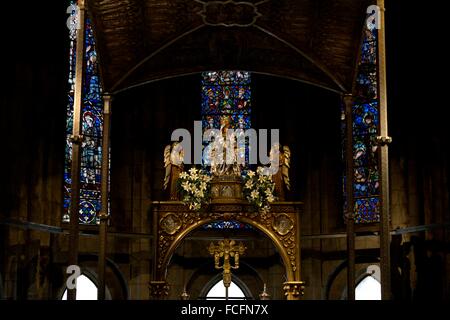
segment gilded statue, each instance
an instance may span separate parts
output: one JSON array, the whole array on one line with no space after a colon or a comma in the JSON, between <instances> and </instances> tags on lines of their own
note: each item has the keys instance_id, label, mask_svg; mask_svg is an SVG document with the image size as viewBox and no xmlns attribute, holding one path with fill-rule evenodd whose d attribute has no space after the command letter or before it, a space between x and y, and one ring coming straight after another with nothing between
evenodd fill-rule
<instances>
[{"instance_id":1,"label":"gilded statue","mask_svg":"<svg viewBox=\"0 0 450 320\"><path fill-rule=\"evenodd\" d=\"M279 167L275 174L271 175L275 185L275 195L278 197L279 201L284 201L286 197L285 196L285 190L290 191L291 189L289 174L290 165L291 159L291 152L289 146L282 146L278 143L273 145L270 152L270 157L271 161L276 163L276 157L278 157L278 161Z\"/></svg>"},{"instance_id":2,"label":"gilded statue","mask_svg":"<svg viewBox=\"0 0 450 320\"><path fill-rule=\"evenodd\" d=\"M214 141L212 145L210 158L211 160L211 173L215 176L240 176L241 172L241 167L238 163L238 150L236 134L230 130L231 128L231 118L229 115L225 115L220 118L220 126L219 135L214 136Z\"/></svg>"},{"instance_id":3,"label":"gilded statue","mask_svg":"<svg viewBox=\"0 0 450 320\"><path fill-rule=\"evenodd\" d=\"M184 151L181 144L178 142L173 142L172 145L167 145L164 150L164 156L165 176L164 181L163 190L169 190L169 194L170 200L178 200L177 181L179 177L181 172L183 171Z\"/></svg>"}]
</instances>

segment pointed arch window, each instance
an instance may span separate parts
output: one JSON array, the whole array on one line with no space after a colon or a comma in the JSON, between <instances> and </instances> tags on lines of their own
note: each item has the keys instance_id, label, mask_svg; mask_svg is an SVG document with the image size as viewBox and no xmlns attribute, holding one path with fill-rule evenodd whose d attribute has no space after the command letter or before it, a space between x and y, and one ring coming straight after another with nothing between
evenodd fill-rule
<instances>
[{"instance_id":1,"label":"pointed arch window","mask_svg":"<svg viewBox=\"0 0 450 320\"><path fill-rule=\"evenodd\" d=\"M77 279L77 283L76 284L77 288L76 295L76 300L97 300L98 298L98 291L97 287L94 282L85 275L81 274ZM68 290L66 289L63 294L62 299L63 300L67 300L67 294Z\"/></svg>"},{"instance_id":2,"label":"pointed arch window","mask_svg":"<svg viewBox=\"0 0 450 320\"><path fill-rule=\"evenodd\" d=\"M376 138L379 132L379 105L378 101L377 66L377 30L374 28L369 28L367 23L365 23L363 39L360 51L360 59L358 64L355 88L354 103L352 107L352 117L353 119L352 130L353 141L351 141L353 152L350 156L353 160L353 175L352 179L354 204L353 202L353 208L355 223L360 224L377 223L380 219L380 210L381 206L380 197L380 192L378 148ZM343 159L346 160L345 149L346 124L343 116L342 126L343 140ZM343 186L344 184L344 199L346 199L345 181L346 177L344 172Z\"/></svg>"},{"instance_id":3,"label":"pointed arch window","mask_svg":"<svg viewBox=\"0 0 450 320\"><path fill-rule=\"evenodd\" d=\"M226 298L226 289L222 280L220 280L210 289L206 295L206 300L225 300ZM228 299L231 300L246 300L246 296L242 289L234 282L232 281L229 288L228 289Z\"/></svg>"},{"instance_id":4,"label":"pointed arch window","mask_svg":"<svg viewBox=\"0 0 450 320\"><path fill-rule=\"evenodd\" d=\"M85 22L85 60L83 86L82 117L82 130L83 140L81 148L80 191L80 204L79 219L81 224L98 224L98 215L101 209L101 172L103 121L103 107L102 88L97 57L96 43L94 34L93 26L88 16ZM72 143L70 137L72 133L75 78L76 48L76 32L73 28L69 33L70 48L69 52L68 101L66 109L66 141L64 175L64 203L63 222L69 222L70 218L71 186ZM76 1L69 1L70 18L76 25Z\"/></svg>"},{"instance_id":5,"label":"pointed arch window","mask_svg":"<svg viewBox=\"0 0 450 320\"><path fill-rule=\"evenodd\" d=\"M355 289L355 300L381 300L381 285L379 281L375 278L369 275L359 282Z\"/></svg>"}]
</instances>

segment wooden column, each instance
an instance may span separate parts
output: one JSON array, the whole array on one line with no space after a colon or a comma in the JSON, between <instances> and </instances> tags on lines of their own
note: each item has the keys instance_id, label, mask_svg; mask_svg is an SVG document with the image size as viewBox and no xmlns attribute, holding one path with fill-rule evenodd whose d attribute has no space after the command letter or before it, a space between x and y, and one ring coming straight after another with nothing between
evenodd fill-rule
<instances>
[{"instance_id":1,"label":"wooden column","mask_svg":"<svg viewBox=\"0 0 450 320\"><path fill-rule=\"evenodd\" d=\"M380 136L376 138L379 144L380 152L380 184L381 205L380 222L380 262L381 276L382 300L391 300L391 285L390 262L390 225L389 180L388 149L388 144L392 141L388 134L387 105L386 72L385 41L385 13L384 0L376 0L380 11L380 29L378 29L378 43L377 50L378 72L378 88L379 106L380 126L379 128Z\"/></svg>"},{"instance_id":2,"label":"wooden column","mask_svg":"<svg viewBox=\"0 0 450 320\"><path fill-rule=\"evenodd\" d=\"M354 205L353 182L354 173L353 156L353 116L352 109L354 100L352 95L348 94L343 96L343 101L345 105L346 136L345 156L346 170L346 179L345 183L346 193L346 199L347 203L345 215L346 219L347 245L347 300L355 300L355 242L354 219Z\"/></svg>"},{"instance_id":3,"label":"wooden column","mask_svg":"<svg viewBox=\"0 0 450 320\"><path fill-rule=\"evenodd\" d=\"M74 92L73 121L73 130L70 139L72 143L71 182L70 223L70 233L68 259L68 265L77 265L78 263L79 212L80 190L81 142L82 144L82 113L84 68L85 44L85 0L78 0L78 13L79 29L77 30L76 47L75 81ZM76 300L76 288L68 290L67 300Z\"/></svg>"},{"instance_id":4,"label":"wooden column","mask_svg":"<svg viewBox=\"0 0 450 320\"><path fill-rule=\"evenodd\" d=\"M158 257L159 259L158 250L158 210L155 204L152 207L152 237L150 242L151 250L153 254L152 259L152 269L150 273L151 279L149 283L150 295L150 299L158 299L159 286L161 283L159 278L158 267Z\"/></svg>"},{"instance_id":5,"label":"wooden column","mask_svg":"<svg viewBox=\"0 0 450 320\"><path fill-rule=\"evenodd\" d=\"M110 136L111 101L111 95L105 94L103 98L104 103L103 114L102 160L101 191L102 209L99 215L100 220L99 235L99 251L98 274L99 278L98 295L98 300L105 300L105 287L106 289L105 281L107 238L107 230L109 215L108 209L109 207L109 162Z\"/></svg>"}]
</instances>

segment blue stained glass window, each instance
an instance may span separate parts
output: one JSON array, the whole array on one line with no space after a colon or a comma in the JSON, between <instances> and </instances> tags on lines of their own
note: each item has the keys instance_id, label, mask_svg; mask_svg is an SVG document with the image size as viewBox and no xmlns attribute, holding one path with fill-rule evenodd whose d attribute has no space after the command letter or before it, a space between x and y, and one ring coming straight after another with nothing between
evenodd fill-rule
<instances>
[{"instance_id":1,"label":"blue stained glass window","mask_svg":"<svg viewBox=\"0 0 450 320\"><path fill-rule=\"evenodd\" d=\"M247 129L251 128L251 73L244 71L211 71L202 73L202 90L201 99L202 103L201 108L203 130L212 129L220 129L221 118L228 117L230 121L232 129ZM232 229L251 228L250 226L234 221L217 221L204 226L205 229ZM248 143L244 145L238 145L237 148L242 155L245 155L246 163L248 163ZM204 157L203 162L206 169L211 161ZM207 148L208 141L203 147Z\"/></svg>"},{"instance_id":2,"label":"blue stained glass window","mask_svg":"<svg viewBox=\"0 0 450 320\"><path fill-rule=\"evenodd\" d=\"M96 46L92 25L89 17L85 23L85 76L83 80L82 129L83 140L81 147L80 190L80 204L79 219L81 224L94 224L98 222L97 216L101 209L101 170L102 148L103 122L103 105L102 90L99 75ZM69 81L70 88L68 94L67 116L66 129L66 147L64 181L64 212L63 221L68 222L70 218L71 186L71 170L72 144L69 138L72 134L75 72L76 52L76 40L74 34L70 33L70 40L69 65ZM75 17L77 11L73 10L71 15ZM75 4L72 0L69 4Z\"/></svg>"},{"instance_id":3,"label":"blue stained glass window","mask_svg":"<svg viewBox=\"0 0 450 320\"><path fill-rule=\"evenodd\" d=\"M203 229L252 229L251 226L234 220L228 221L219 220L205 225Z\"/></svg>"},{"instance_id":4,"label":"blue stained glass window","mask_svg":"<svg viewBox=\"0 0 450 320\"><path fill-rule=\"evenodd\" d=\"M364 37L361 49L361 55L356 79L355 94L355 100L352 110L353 122L352 127L353 141L351 142L353 147L353 187L354 205L353 203L355 223L361 224L379 222L380 216L380 188L378 158L378 147L376 141L379 125L379 112L377 96L378 85L377 84L377 29L372 30L366 27L364 33ZM343 122L342 127L344 137L345 137L345 122ZM344 199L347 191L344 186ZM348 142L344 138L343 146ZM345 174L343 181L345 187ZM343 156L345 160L345 152Z\"/></svg>"}]
</instances>

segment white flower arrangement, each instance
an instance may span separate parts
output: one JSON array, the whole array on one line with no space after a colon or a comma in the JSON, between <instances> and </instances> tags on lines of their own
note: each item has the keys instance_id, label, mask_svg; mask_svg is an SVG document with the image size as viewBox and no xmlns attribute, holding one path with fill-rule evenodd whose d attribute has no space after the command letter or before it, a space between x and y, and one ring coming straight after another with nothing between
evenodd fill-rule
<instances>
[{"instance_id":1,"label":"white flower arrangement","mask_svg":"<svg viewBox=\"0 0 450 320\"><path fill-rule=\"evenodd\" d=\"M182 201L188 206L190 210L194 210L196 211L200 209L204 203L208 203L210 198L210 193L211 185L210 183L212 179L206 172L200 169L195 168L191 168L188 172L182 172L179 177L178 182L178 188L180 192Z\"/></svg>"},{"instance_id":2,"label":"white flower arrangement","mask_svg":"<svg viewBox=\"0 0 450 320\"><path fill-rule=\"evenodd\" d=\"M266 213L270 208L270 203L275 202L274 191L275 185L272 179L271 175L264 174L264 167L258 167L256 172L251 170L247 171L247 174L244 179L244 185L243 189L246 199L260 210Z\"/></svg>"}]
</instances>

